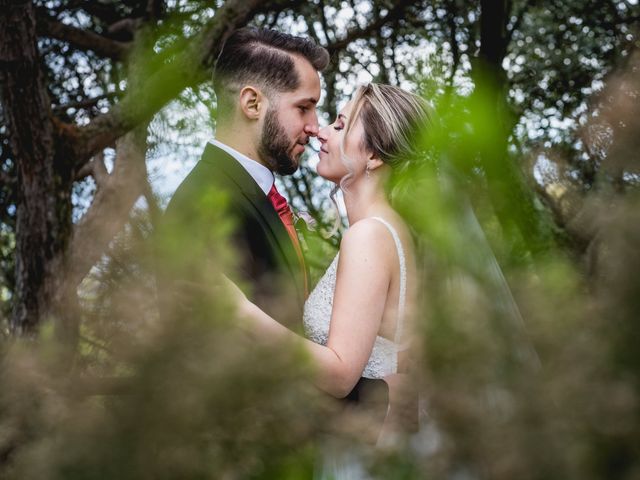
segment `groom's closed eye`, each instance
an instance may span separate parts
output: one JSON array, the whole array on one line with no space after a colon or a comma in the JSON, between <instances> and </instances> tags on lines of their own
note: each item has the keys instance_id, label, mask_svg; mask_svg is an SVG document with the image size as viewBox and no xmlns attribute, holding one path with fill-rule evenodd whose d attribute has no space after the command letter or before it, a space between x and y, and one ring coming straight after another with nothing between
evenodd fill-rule
<instances>
[{"instance_id":1,"label":"groom's closed eye","mask_svg":"<svg viewBox=\"0 0 640 480\"><path fill-rule=\"evenodd\" d=\"M311 110L315 110L315 107L317 103L317 100L313 98L303 98L305 99L300 99L299 103L297 104L297 108L299 108L302 113L306 113Z\"/></svg>"}]
</instances>

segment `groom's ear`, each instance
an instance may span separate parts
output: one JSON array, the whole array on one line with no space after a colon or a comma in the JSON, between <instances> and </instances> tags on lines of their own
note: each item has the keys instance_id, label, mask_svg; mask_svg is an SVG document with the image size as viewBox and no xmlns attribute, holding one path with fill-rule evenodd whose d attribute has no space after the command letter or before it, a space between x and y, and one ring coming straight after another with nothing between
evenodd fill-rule
<instances>
[{"instance_id":1,"label":"groom's ear","mask_svg":"<svg viewBox=\"0 0 640 480\"><path fill-rule=\"evenodd\" d=\"M240 109L248 119L257 120L260 116L262 109L265 108L265 98L259 89L252 86L245 86L240 92L239 99L240 97Z\"/></svg>"}]
</instances>

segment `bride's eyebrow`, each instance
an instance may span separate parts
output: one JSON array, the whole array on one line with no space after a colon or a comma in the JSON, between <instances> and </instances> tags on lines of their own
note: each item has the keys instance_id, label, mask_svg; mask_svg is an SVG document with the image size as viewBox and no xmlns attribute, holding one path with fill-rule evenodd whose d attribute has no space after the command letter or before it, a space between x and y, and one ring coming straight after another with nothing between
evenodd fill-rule
<instances>
[{"instance_id":1,"label":"bride's eyebrow","mask_svg":"<svg viewBox=\"0 0 640 480\"><path fill-rule=\"evenodd\" d=\"M348 120L347 119L347 116L341 113L339 114L338 115L338 119L344 121Z\"/></svg>"}]
</instances>

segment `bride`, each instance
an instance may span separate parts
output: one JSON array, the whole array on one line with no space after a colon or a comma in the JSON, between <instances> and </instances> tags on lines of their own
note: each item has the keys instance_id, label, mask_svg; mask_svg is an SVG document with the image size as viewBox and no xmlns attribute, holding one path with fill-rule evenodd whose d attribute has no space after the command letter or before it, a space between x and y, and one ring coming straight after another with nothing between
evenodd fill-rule
<instances>
[{"instance_id":1,"label":"bride","mask_svg":"<svg viewBox=\"0 0 640 480\"><path fill-rule=\"evenodd\" d=\"M318 137L321 144L317 173L343 189L349 227L342 239L339 252L306 301L303 322L307 339L300 337L267 315L235 288L239 303L239 315L250 322L251 331L257 338L282 339L303 343L317 366L316 386L337 398L345 397L361 377L386 380L390 388L390 414L397 398L396 375L407 371L409 337L411 313L416 302L417 288L416 260L409 231L399 214L391 207L385 188L393 170L420 157L415 138L429 123L428 108L421 98L394 86L374 84L359 87L331 125L320 130Z\"/></svg>"}]
</instances>

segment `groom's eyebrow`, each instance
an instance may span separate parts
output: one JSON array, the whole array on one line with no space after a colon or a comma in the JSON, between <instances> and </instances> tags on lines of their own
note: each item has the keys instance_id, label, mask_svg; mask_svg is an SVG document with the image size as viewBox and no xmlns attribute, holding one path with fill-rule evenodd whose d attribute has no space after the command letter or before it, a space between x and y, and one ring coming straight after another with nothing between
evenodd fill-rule
<instances>
[{"instance_id":1,"label":"groom's eyebrow","mask_svg":"<svg viewBox=\"0 0 640 480\"><path fill-rule=\"evenodd\" d=\"M302 103L307 103L317 104L318 100L318 99L312 97L306 98L305 98L299 101Z\"/></svg>"}]
</instances>

